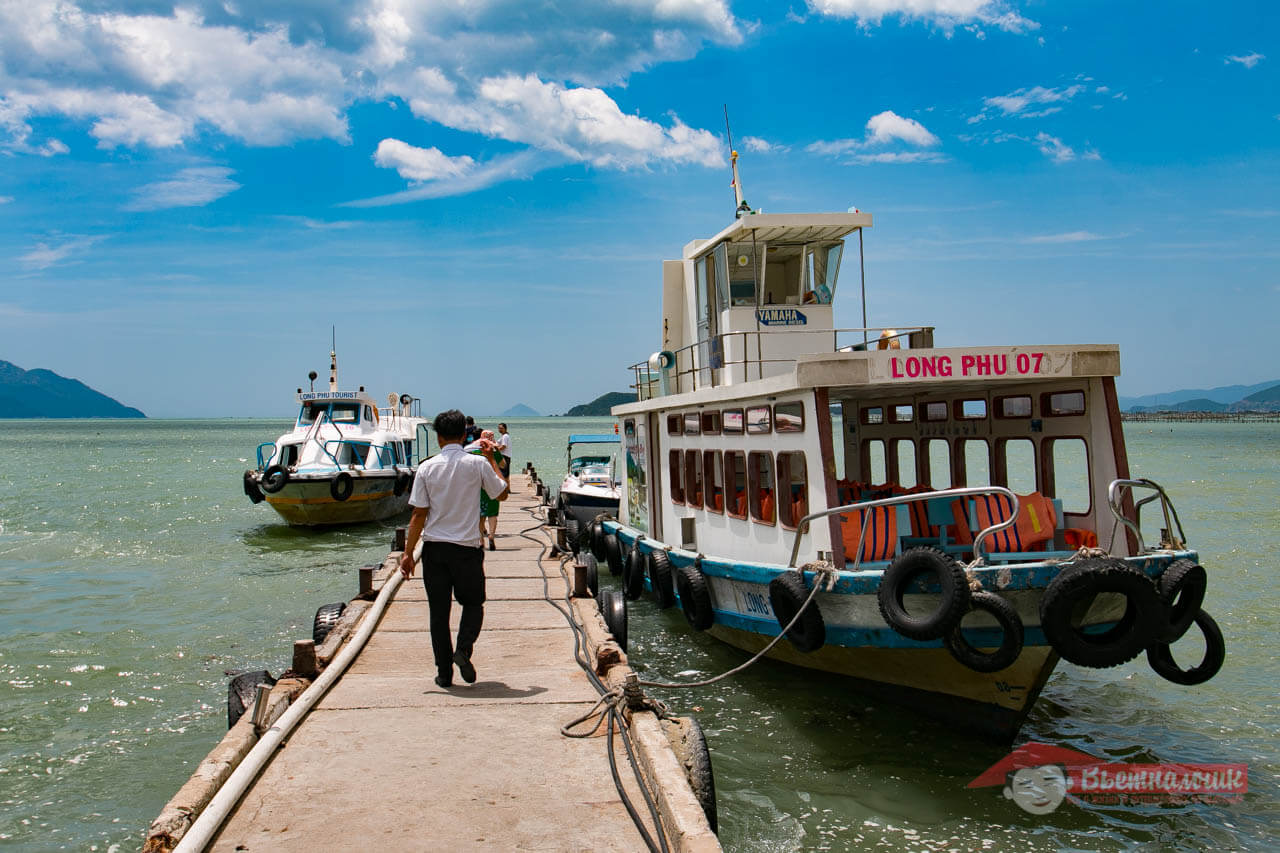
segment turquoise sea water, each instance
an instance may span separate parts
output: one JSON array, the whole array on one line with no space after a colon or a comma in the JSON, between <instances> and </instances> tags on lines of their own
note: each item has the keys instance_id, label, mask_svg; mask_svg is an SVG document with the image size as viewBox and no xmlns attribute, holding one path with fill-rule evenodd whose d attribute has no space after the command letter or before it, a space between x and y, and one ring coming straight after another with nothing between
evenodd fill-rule
<instances>
[{"instance_id":1,"label":"turquoise sea water","mask_svg":"<svg viewBox=\"0 0 1280 853\"><path fill-rule=\"evenodd\" d=\"M0 766L0 849L136 850L153 817L225 731L225 691L229 671L286 668L293 639L309 636L312 615L319 605L352 597L358 566L379 561L390 548L391 525L368 525L321 533L291 529L242 495L240 477L258 442L274 439L287 425L279 421L6 421L0 427ZM944 725L852 693L839 681L764 662L724 685L666 696L677 712L697 715L712 744L724 846L735 851L902 849L930 850L1272 849L1280 830L1280 711L1274 641L1280 626L1273 541L1280 522L1280 424L1130 424L1126 427L1132 473L1156 479L1168 488L1211 576L1206 605L1227 635L1228 661L1217 679L1198 687L1178 687L1156 677L1142 661L1100 672L1061 664L1019 738L1065 746L1115 761L1247 763L1250 793L1236 803L1131 806L1067 805L1042 818L1024 813L993 789L966 789L964 785L1005 754L1005 749L953 734ZM648 675L713 674L741 662L743 655L689 629L675 611L660 612L647 598L632 605L631 660ZM532 460L549 482L562 470L567 433L610 430L608 419L511 420L517 467Z\"/></svg>"}]
</instances>

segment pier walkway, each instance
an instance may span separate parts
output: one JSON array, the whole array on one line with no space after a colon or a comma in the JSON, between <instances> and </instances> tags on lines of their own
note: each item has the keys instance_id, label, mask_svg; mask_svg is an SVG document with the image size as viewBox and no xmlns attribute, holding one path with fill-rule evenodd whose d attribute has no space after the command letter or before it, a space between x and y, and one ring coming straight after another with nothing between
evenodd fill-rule
<instances>
[{"instance_id":1,"label":"pier walkway","mask_svg":"<svg viewBox=\"0 0 1280 853\"><path fill-rule=\"evenodd\" d=\"M544 557L541 532L520 533L539 524L534 512L539 503L528 477L519 475L500 514L498 550L485 553L487 597L483 629L473 655L479 681L445 690L434 685L426 600L420 572L401 585L364 650L279 749L207 848L218 851L305 851L361 848L381 850L645 850L645 845L612 780L604 733L580 740L562 736L560 726L588 712L599 696L574 658L574 636L563 614L544 598L563 599L565 584L557 558ZM654 831L621 742L616 749L619 775L652 835ZM378 572L376 586L391 575L394 553ZM455 630L460 609L455 603L452 616Z\"/></svg>"}]
</instances>

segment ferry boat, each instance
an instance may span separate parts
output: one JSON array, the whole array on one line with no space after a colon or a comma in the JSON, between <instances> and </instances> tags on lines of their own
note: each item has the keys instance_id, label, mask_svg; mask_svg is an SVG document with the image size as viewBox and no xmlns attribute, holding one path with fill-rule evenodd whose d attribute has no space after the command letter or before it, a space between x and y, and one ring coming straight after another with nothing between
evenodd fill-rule
<instances>
[{"instance_id":1,"label":"ferry boat","mask_svg":"<svg viewBox=\"0 0 1280 853\"><path fill-rule=\"evenodd\" d=\"M617 518L592 523L584 539L621 579L629 600L650 592L661 606L680 605L691 627L755 654L786 630L767 655L813 671L848 676L850 686L991 737L1012 739L1061 658L1084 667L1115 667L1144 653L1155 672L1176 683L1199 684L1216 674L1225 655L1221 631L1202 607L1207 577L1163 487L1129 472L1115 385L1121 358L1115 345L936 345L934 327L867 328L864 296L861 329L836 329L832 311L839 276L850 255L864 294L863 233L873 224L870 213L756 214L741 203L738 218L712 238L688 243L680 260L664 261L661 348L632 369L639 401L612 408L623 436L625 481ZM1203 661L1187 668L1175 661L1170 645L1194 628L1205 637Z\"/></svg>"},{"instance_id":2,"label":"ferry boat","mask_svg":"<svg viewBox=\"0 0 1280 853\"><path fill-rule=\"evenodd\" d=\"M572 545L576 545L580 531L585 530L602 512L616 518L620 503L620 485L616 474L617 454L620 439L617 434L570 434L567 448L567 472L561 484L556 501L563 515L567 537Z\"/></svg>"},{"instance_id":3,"label":"ferry boat","mask_svg":"<svg viewBox=\"0 0 1280 853\"><path fill-rule=\"evenodd\" d=\"M338 390L336 349L332 356L328 391L297 391L299 414L291 431L257 447L257 468L243 473L244 494L255 504L265 501L290 525L314 527L368 522L392 517L406 511L415 467L427 453L427 420L421 416L421 400L406 394L388 394L388 405L382 409L362 385L356 391Z\"/></svg>"}]
</instances>

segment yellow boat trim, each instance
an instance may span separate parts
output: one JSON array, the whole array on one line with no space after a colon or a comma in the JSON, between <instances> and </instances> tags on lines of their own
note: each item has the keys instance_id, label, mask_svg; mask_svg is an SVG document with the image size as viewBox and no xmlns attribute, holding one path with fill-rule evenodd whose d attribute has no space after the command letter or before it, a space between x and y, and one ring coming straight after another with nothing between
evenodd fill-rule
<instances>
[{"instance_id":1,"label":"yellow boat trim","mask_svg":"<svg viewBox=\"0 0 1280 853\"><path fill-rule=\"evenodd\" d=\"M273 505L304 505L333 504L372 500L386 498L394 494L390 491L360 495L352 495L347 501L341 502L335 500L331 497L309 498L287 498L266 496L266 501Z\"/></svg>"}]
</instances>

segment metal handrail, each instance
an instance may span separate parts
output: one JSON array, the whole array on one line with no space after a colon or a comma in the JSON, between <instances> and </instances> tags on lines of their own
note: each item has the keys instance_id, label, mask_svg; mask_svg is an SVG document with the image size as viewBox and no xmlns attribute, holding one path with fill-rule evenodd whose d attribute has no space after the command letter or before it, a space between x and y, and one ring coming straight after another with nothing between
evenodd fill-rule
<instances>
[{"instance_id":1,"label":"metal handrail","mask_svg":"<svg viewBox=\"0 0 1280 853\"><path fill-rule=\"evenodd\" d=\"M1118 479L1111 482L1108 489L1108 505L1116 519L1133 533L1137 539L1140 552L1144 553L1148 550L1141 532L1141 507L1159 498L1165 525L1162 531L1161 547L1176 549L1185 548L1186 537L1176 510L1164 489L1158 483L1146 478ZM1155 493L1135 502L1133 522L1126 518L1120 505L1122 490L1129 489L1131 493L1134 488L1152 489ZM1175 523L1177 528L1177 537L1172 536Z\"/></svg>"},{"instance_id":2,"label":"metal handrail","mask_svg":"<svg viewBox=\"0 0 1280 853\"><path fill-rule=\"evenodd\" d=\"M271 453L266 456L268 461L276 452L276 446L274 442L265 442L258 445L256 450L257 462L257 470L261 471L265 470L266 466L262 451L264 447L272 447Z\"/></svg>"},{"instance_id":3,"label":"metal handrail","mask_svg":"<svg viewBox=\"0 0 1280 853\"><path fill-rule=\"evenodd\" d=\"M943 498L956 498L986 494L1001 494L1012 501L1012 510L1009 518L984 529L974 538L973 547L976 566L983 564L987 556L981 545L985 538L1011 526L1016 523L1019 507L1018 496L1007 488L999 486L973 486L927 492L915 493L859 502L817 511L802 517L796 528L795 538L788 568L795 568L802 534L806 532L811 521L816 519L863 509ZM865 539L870 517L870 513L864 513L857 550L854 556L853 571L857 571L860 561L862 544Z\"/></svg>"},{"instance_id":4,"label":"metal handrail","mask_svg":"<svg viewBox=\"0 0 1280 853\"><path fill-rule=\"evenodd\" d=\"M370 443L369 448L376 452L378 464L382 468L394 467L395 461L391 448L384 445L374 445ZM340 446L344 444L352 446L353 451L357 449L357 445L364 445L364 442L348 439L334 439L326 441L321 445L322 449L333 461L335 466L341 467L334 453L329 450L329 445L336 444ZM364 458L358 463L354 463L349 467L358 468L362 470L367 469L367 464Z\"/></svg>"}]
</instances>

